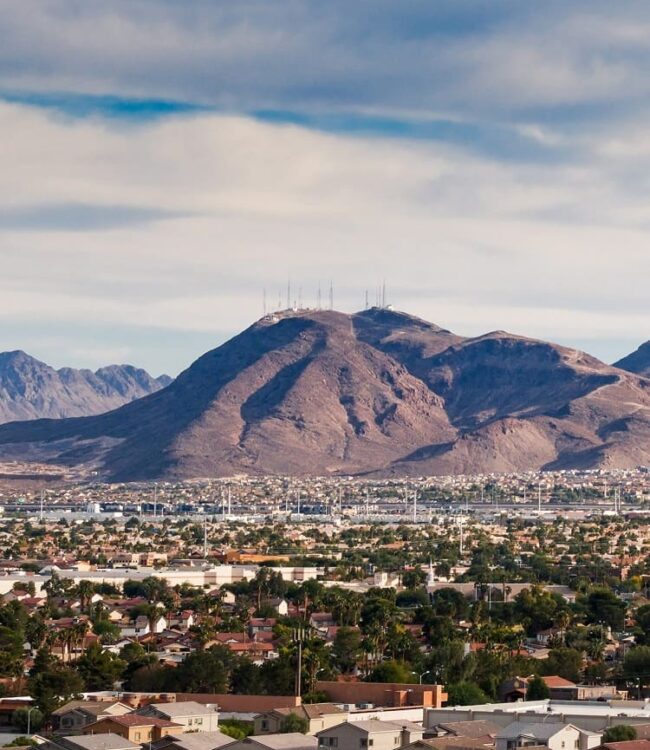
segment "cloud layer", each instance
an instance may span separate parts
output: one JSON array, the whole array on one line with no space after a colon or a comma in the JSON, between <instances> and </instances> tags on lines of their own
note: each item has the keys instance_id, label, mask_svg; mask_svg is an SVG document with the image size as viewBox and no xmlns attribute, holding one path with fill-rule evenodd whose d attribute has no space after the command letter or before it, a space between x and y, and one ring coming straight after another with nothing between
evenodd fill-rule
<instances>
[{"instance_id":1,"label":"cloud layer","mask_svg":"<svg viewBox=\"0 0 650 750\"><path fill-rule=\"evenodd\" d=\"M384 277L395 305L468 335L500 327L580 346L611 361L648 338L650 257L647 246L650 151L649 120L650 9L644 3L549 3L363 0L351 3L237 1L30 0L0 6L0 130L3 158L0 174L1 349L22 347L58 365L98 366L117 355L154 370L175 372L262 313L262 289L270 306L286 303L287 277L292 278L293 298L314 305L318 286L334 281L337 308L360 309L367 289L371 303Z\"/></svg>"}]
</instances>

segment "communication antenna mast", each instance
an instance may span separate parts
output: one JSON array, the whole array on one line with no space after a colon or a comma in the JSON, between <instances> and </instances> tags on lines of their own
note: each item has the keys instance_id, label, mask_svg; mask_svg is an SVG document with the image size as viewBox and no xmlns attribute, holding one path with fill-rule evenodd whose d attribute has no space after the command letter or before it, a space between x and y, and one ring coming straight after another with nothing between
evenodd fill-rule
<instances>
[{"instance_id":1,"label":"communication antenna mast","mask_svg":"<svg viewBox=\"0 0 650 750\"><path fill-rule=\"evenodd\" d=\"M364 309L368 311L369 305L368 291L366 288L365 293L365 300Z\"/></svg>"},{"instance_id":2,"label":"communication antenna mast","mask_svg":"<svg viewBox=\"0 0 650 750\"><path fill-rule=\"evenodd\" d=\"M300 285L298 292L298 309L302 309L302 288Z\"/></svg>"},{"instance_id":3,"label":"communication antenna mast","mask_svg":"<svg viewBox=\"0 0 650 750\"><path fill-rule=\"evenodd\" d=\"M263 291L263 315L266 316L267 312L267 305L266 292L266 288L264 288Z\"/></svg>"},{"instance_id":4,"label":"communication antenna mast","mask_svg":"<svg viewBox=\"0 0 650 750\"><path fill-rule=\"evenodd\" d=\"M318 284L317 301L317 308L318 310L322 309L322 301L321 284L319 280Z\"/></svg>"},{"instance_id":5,"label":"communication antenna mast","mask_svg":"<svg viewBox=\"0 0 650 750\"><path fill-rule=\"evenodd\" d=\"M382 299L381 304L382 308L386 308L386 286L385 279L382 284Z\"/></svg>"},{"instance_id":6,"label":"communication antenna mast","mask_svg":"<svg viewBox=\"0 0 650 750\"><path fill-rule=\"evenodd\" d=\"M329 296L329 309L332 310L334 309L334 294L333 283L334 282L330 281Z\"/></svg>"},{"instance_id":7,"label":"communication antenna mast","mask_svg":"<svg viewBox=\"0 0 650 750\"><path fill-rule=\"evenodd\" d=\"M291 283L290 276L287 283L287 309L291 309Z\"/></svg>"}]
</instances>

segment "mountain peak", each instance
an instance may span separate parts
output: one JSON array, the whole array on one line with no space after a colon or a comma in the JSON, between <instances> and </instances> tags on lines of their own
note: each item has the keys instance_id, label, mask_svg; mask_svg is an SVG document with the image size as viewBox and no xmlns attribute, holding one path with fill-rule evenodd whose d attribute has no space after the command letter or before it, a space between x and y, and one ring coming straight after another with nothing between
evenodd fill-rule
<instances>
[{"instance_id":1,"label":"mountain peak","mask_svg":"<svg viewBox=\"0 0 650 750\"><path fill-rule=\"evenodd\" d=\"M151 378L146 371L127 365L112 365L93 372L87 369L79 370L67 367L57 370L21 350L0 353L0 422L46 418L60 418L98 414L154 392L164 387L163 383Z\"/></svg>"},{"instance_id":2,"label":"mountain peak","mask_svg":"<svg viewBox=\"0 0 650 750\"><path fill-rule=\"evenodd\" d=\"M614 364L614 366L642 376L650 377L650 340L639 346L637 350L623 358Z\"/></svg>"},{"instance_id":3,"label":"mountain peak","mask_svg":"<svg viewBox=\"0 0 650 750\"><path fill-rule=\"evenodd\" d=\"M230 340L199 358L166 388L105 414L73 420L45 420L0 426L0 458L28 453L35 460L76 462L113 480L223 476L235 473L325 475L339 474L412 475L521 471L530 469L610 466L629 467L650 462L650 389L644 379L621 373L577 351L499 331L470 340L402 312L377 308L351 314L328 310L287 310L267 315Z\"/></svg>"}]
</instances>

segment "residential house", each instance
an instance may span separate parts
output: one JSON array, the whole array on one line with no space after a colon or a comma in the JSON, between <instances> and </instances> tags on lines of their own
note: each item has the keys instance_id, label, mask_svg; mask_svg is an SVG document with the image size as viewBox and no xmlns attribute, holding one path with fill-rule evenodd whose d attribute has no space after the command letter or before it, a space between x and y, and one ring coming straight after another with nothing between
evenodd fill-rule
<instances>
[{"instance_id":1,"label":"residential house","mask_svg":"<svg viewBox=\"0 0 650 750\"><path fill-rule=\"evenodd\" d=\"M280 616L286 617L289 612L289 604L285 599L281 598L273 598L265 602L266 604L276 610Z\"/></svg>"},{"instance_id":2,"label":"residential house","mask_svg":"<svg viewBox=\"0 0 650 750\"><path fill-rule=\"evenodd\" d=\"M43 750L141 750L140 744L132 742L120 735L108 733L100 733L102 734L71 736L58 736L50 738L44 743L38 746Z\"/></svg>"},{"instance_id":3,"label":"residential house","mask_svg":"<svg viewBox=\"0 0 650 750\"><path fill-rule=\"evenodd\" d=\"M329 628L336 625L335 619L331 613L325 612L316 612L311 614L309 621L310 626L320 633L326 633Z\"/></svg>"},{"instance_id":4,"label":"residential house","mask_svg":"<svg viewBox=\"0 0 650 750\"><path fill-rule=\"evenodd\" d=\"M403 750L494 750L494 738L490 736L476 737L468 737L447 735L447 736L424 739L418 740Z\"/></svg>"},{"instance_id":5,"label":"residential house","mask_svg":"<svg viewBox=\"0 0 650 750\"><path fill-rule=\"evenodd\" d=\"M432 727L428 731L429 734L434 733L439 737L463 737L470 738L495 737L501 728L499 724L486 720L473 720L465 721L443 722Z\"/></svg>"},{"instance_id":6,"label":"residential house","mask_svg":"<svg viewBox=\"0 0 650 750\"><path fill-rule=\"evenodd\" d=\"M364 720L351 722L347 721L316 733L319 748L323 749L335 748L339 750L362 750L368 748L375 750L396 750L403 748L423 738L424 731L422 726L409 722L397 722L381 721L377 719Z\"/></svg>"},{"instance_id":7,"label":"residential house","mask_svg":"<svg viewBox=\"0 0 650 750\"><path fill-rule=\"evenodd\" d=\"M218 730L218 707L214 705L207 705L192 701L179 701L181 702L161 703L151 704L144 706L136 711L142 716L150 716L168 720L183 727L181 731L199 731L212 732Z\"/></svg>"},{"instance_id":8,"label":"residential house","mask_svg":"<svg viewBox=\"0 0 650 750\"><path fill-rule=\"evenodd\" d=\"M499 731L496 736L496 750L515 750L522 748L536 746L544 746L552 750L589 750L600 745L601 734L581 729L571 724L564 724L560 722L531 723L519 721L515 721Z\"/></svg>"},{"instance_id":9,"label":"residential house","mask_svg":"<svg viewBox=\"0 0 650 750\"><path fill-rule=\"evenodd\" d=\"M306 720L309 727L307 733L313 735L322 730L339 724L348 719L348 713L331 703L321 703L319 704L305 704L292 708L279 708L259 714L254 721L254 735L271 734L280 732L283 723L289 715L294 714Z\"/></svg>"},{"instance_id":10,"label":"residential house","mask_svg":"<svg viewBox=\"0 0 650 750\"><path fill-rule=\"evenodd\" d=\"M316 737L299 733L283 733L279 734L272 734L257 736L249 736L244 739L236 741L227 746L227 750L317 750L318 744Z\"/></svg>"},{"instance_id":11,"label":"residential house","mask_svg":"<svg viewBox=\"0 0 650 750\"><path fill-rule=\"evenodd\" d=\"M257 634L265 632L268 633L272 633L277 621L275 618L252 618L249 623L249 633L252 638Z\"/></svg>"},{"instance_id":12,"label":"residential house","mask_svg":"<svg viewBox=\"0 0 650 750\"><path fill-rule=\"evenodd\" d=\"M51 717L53 731L71 734L82 731L84 727L95 722L101 718L112 716L120 716L130 713L132 709L127 705L118 701L94 701L72 700L52 712Z\"/></svg>"},{"instance_id":13,"label":"residential house","mask_svg":"<svg viewBox=\"0 0 650 750\"><path fill-rule=\"evenodd\" d=\"M116 734L134 743L143 743L158 739L175 731L182 731L180 724L154 716L143 716L136 713L132 713L124 715L104 717L93 723L86 725L82 730L84 734Z\"/></svg>"},{"instance_id":14,"label":"residential house","mask_svg":"<svg viewBox=\"0 0 650 750\"><path fill-rule=\"evenodd\" d=\"M151 744L151 750L217 750L220 748L233 743L233 738L219 731L208 731L204 732L191 732L171 734Z\"/></svg>"},{"instance_id":15,"label":"residential house","mask_svg":"<svg viewBox=\"0 0 650 750\"><path fill-rule=\"evenodd\" d=\"M515 677L504 681L499 688L499 699L506 702L514 702L522 700L526 700L530 681L534 678L530 677ZM576 684L557 675L549 675L541 678L549 689L550 698L559 700L566 699L572 700L576 698L577 688Z\"/></svg>"},{"instance_id":16,"label":"residential house","mask_svg":"<svg viewBox=\"0 0 650 750\"><path fill-rule=\"evenodd\" d=\"M646 739L636 739L627 741L607 742L602 745L603 750L650 750L650 740Z\"/></svg>"}]
</instances>

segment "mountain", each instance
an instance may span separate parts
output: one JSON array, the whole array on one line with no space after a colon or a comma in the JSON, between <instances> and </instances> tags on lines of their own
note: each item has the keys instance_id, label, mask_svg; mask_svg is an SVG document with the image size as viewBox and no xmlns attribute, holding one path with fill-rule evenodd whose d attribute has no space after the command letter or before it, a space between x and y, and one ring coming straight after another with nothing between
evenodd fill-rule
<instances>
[{"instance_id":1,"label":"mountain","mask_svg":"<svg viewBox=\"0 0 650 750\"><path fill-rule=\"evenodd\" d=\"M129 365L113 365L94 371L69 368L55 369L21 351L0 353L0 423L9 421L94 415L105 412L166 387L171 381L167 375L155 380L145 371Z\"/></svg>"},{"instance_id":2,"label":"mountain","mask_svg":"<svg viewBox=\"0 0 650 750\"><path fill-rule=\"evenodd\" d=\"M22 458L91 469L110 480L222 476L236 473L324 475L333 474L413 475L518 471L542 468L630 467L650 463L650 381L605 364L583 352L499 331L468 339L411 316L385 309L373 309L352 315L329 311L288 311L263 318L225 344L199 358L168 387L101 416L11 424L0 427L0 459Z\"/></svg>"},{"instance_id":3,"label":"mountain","mask_svg":"<svg viewBox=\"0 0 650 750\"><path fill-rule=\"evenodd\" d=\"M634 352L615 363L614 366L643 376L650 377L650 340L643 344Z\"/></svg>"}]
</instances>

